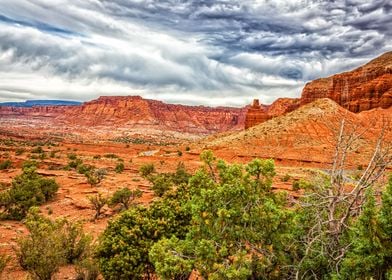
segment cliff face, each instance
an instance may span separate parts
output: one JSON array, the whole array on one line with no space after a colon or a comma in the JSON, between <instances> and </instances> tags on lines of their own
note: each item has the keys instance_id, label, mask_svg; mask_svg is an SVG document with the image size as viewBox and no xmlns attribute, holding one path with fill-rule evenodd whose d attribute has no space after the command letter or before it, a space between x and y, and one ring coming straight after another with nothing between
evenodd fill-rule
<instances>
[{"instance_id":1,"label":"cliff face","mask_svg":"<svg viewBox=\"0 0 392 280\"><path fill-rule=\"evenodd\" d=\"M245 119L245 129L247 129L251 127L266 121L271 118L270 117L263 106L261 106L258 99L255 99L252 105L248 108Z\"/></svg>"},{"instance_id":2,"label":"cliff face","mask_svg":"<svg viewBox=\"0 0 392 280\"><path fill-rule=\"evenodd\" d=\"M64 113L73 107L74 106L47 106L25 107L16 107L0 106L0 117L4 117L8 116L11 117L22 117L26 116L26 117L30 116L37 117L55 117L59 115Z\"/></svg>"},{"instance_id":3,"label":"cliff face","mask_svg":"<svg viewBox=\"0 0 392 280\"><path fill-rule=\"evenodd\" d=\"M117 127L146 127L163 130L167 130L199 134L207 134L229 130L242 129L245 121L245 116L246 110L242 108L238 108L191 106L168 104L159 101L144 99L139 96L114 96L112 97L101 97L95 100L83 104L79 106L42 106L30 108L0 107L0 117L13 117L17 118L40 117L46 117L54 121L63 123L67 125L92 126L111 126L115 129Z\"/></svg>"},{"instance_id":4,"label":"cliff face","mask_svg":"<svg viewBox=\"0 0 392 280\"><path fill-rule=\"evenodd\" d=\"M308 103L320 98L330 98L343 107L353 112L359 112L379 107L386 108L392 106L392 52L388 52L364 65L352 71L339 74L326 78L318 79L307 84L302 91L301 101L301 105Z\"/></svg>"}]
</instances>

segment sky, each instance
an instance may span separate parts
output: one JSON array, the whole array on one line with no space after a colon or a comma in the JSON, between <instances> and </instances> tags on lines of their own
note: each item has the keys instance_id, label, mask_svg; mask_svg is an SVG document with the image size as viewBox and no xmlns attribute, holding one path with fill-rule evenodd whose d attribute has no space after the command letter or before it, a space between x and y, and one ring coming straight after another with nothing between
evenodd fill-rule
<instances>
[{"instance_id":1,"label":"sky","mask_svg":"<svg viewBox=\"0 0 392 280\"><path fill-rule=\"evenodd\" d=\"M306 82L357 67L385 52L392 50L392 1L386 0L230 0L144 0L0 0L0 101L23 101L29 99L91 100L103 95L138 95L171 103L217 106L244 106L254 98L259 98L263 104L269 104L279 97L299 97Z\"/></svg>"}]
</instances>

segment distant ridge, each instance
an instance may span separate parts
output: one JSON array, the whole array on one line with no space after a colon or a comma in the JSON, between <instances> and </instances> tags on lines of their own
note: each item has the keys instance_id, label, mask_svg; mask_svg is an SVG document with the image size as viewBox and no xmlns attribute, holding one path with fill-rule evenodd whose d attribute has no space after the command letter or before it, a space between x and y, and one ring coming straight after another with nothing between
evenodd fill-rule
<instances>
[{"instance_id":1,"label":"distant ridge","mask_svg":"<svg viewBox=\"0 0 392 280\"><path fill-rule=\"evenodd\" d=\"M27 100L23 102L4 102L0 103L0 106L22 107L44 106L71 106L80 105L83 103L81 102L75 101L55 100Z\"/></svg>"}]
</instances>

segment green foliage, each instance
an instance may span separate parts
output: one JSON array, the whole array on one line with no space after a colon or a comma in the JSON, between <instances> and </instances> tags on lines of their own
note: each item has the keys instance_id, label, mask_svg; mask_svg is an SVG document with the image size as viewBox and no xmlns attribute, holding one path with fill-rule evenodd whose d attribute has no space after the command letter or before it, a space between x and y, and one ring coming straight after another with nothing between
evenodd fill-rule
<instances>
[{"instance_id":1,"label":"green foliage","mask_svg":"<svg viewBox=\"0 0 392 280\"><path fill-rule=\"evenodd\" d=\"M23 173L14 178L10 189L1 193L0 196L0 205L3 210L3 216L8 219L13 219L20 220L24 218L30 207L40 205L51 199L56 193L59 187L54 179L47 179L41 176L36 173L36 167L31 163L27 163L23 168Z\"/></svg>"},{"instance_id":2,"label":"green foliage","mask_svg":"<svg viewBox=\"0 0 392 280\"><path fill-rule=\"evenodd\" d=\"M97 254L99 258L100 269L105 279L144 279L153 273L153 268L147 256L152 245L163 237L170 237L173 235L183 238L187 230L190 218L187 212L182 206L184 201L188 197L183 187L167 193L164 197L152 202L149 208L139 206L133 207L128 210L123 212L119 217L110 222L104 233L101 236Z\"/></svg>"},{"instance_id":3,"label":"green foliage","mask_svg":"<svg viewBox=\"0 0 392 280\"><path fill-rule=\"evenodd\" d=\"M77 272L76 280L94 280L98 279L99 273L99 267L97 262L93 254L94 249L90 249L90 250L86 252L82 260L78 261L75 266L76 274Z\"/></svg>"},{"instance_id":4,"label":"green foliage","mask_svg":"<svg viewBox=\"0 0 392 280\"><path fill-rule=\"evenodd\" d=\"M110 153L106 154L103 156L106 158L115 159L119 158L116 154Z\"/></svg>"},{"instance_id":5,"label":"green foliage","mask_svg":"<svg viewBox=\"0 0 392 280\"><path fill-rule=\"evenodd\" d=\"M211 176L214 181L216 180L215 175L215 173L213 167L214 162L215 164L216 158L211 150L205 150L200 154L200 158L208 168Z\"/></svg>"},{"instance_id":6,"label":"green foliage","mask_svg":"<svg viewBox=\"0 0 392 280\"><path fill-rule=\"evenodd\" d=\"M31 153L35 153L39 154L44 153L44 151L42 147L40 146L37 147L31 150Z\"/></svg>"},{"instance_id":7,"label":"green foliage","mask_svg":"<svg viewBox=\"0 0 392 280\"><path fill-rule=\"evenodd\" d=\"M106 169L102 168L98 169L92 168L87 172L83 174L86 176L88 183L92 186L96 186L100 184L107 174L107 173Z\"/></svg>"},{"instance_id":8,"label":"green foliage","mask_svg":"<svg viewBox=\"0 0 392 280\"><path fill-rule=\"evenodd\" d=\"M187 184L190 177L190 175L187 171L184 164L181 161L177 166L175 173L162 173L154 175L148 175L147 177L149 181L153 184L151 188L156 196L163 196L166 192L170 190L174 187L183 184Z\"/></svg>"},{"instance_id":9,"label":"green foliage","mask_svg":"<svg viewBox=\"0 0 392 280\"><path fill-rule=\"evenodd\" d=\"M77 172L80 174L85 174L89 173L93 168L94 170L94 167L90 165L80 164L77 167Z\"/></svg>"},{"instance_id":10,"label":"green foliage","mask_svg":"<svg viewBox=\"0 0 392 280\"><path fill-rule=\"evenodd\" d=\"M184 279L185 280L189 279L190 274L193 269L193 260L187 256L192 249L188 242L182 242L176 237L174 236L169 239L163 239L159 242L154 244L149 253L149 257L152 263L154 263L155 269L161 280L165 280L176 279L180 280Z\"/></svg>"},{"instance_id":11,"label":"green foliage","mask_svg":"<svg viewBox=\"0 0 392 280\"><path fill-rule=\"evenodd\" d=\"M8 256L1 254L0 255L0 277L2 273L6 267L11 258Z\"/></svg>"},{"instance_id":12,"label":"green foliage","mask_svg":"<svg viewBox=\"0 0 392 280\"><path fill-rule=\"evenodd\" d=\"M303 179L298 179L300 180L294 180L292 184L292 189L295 191L297 191L301 189L306 190L311 188L312 187L311 183Z\"/></svg>"},{"instance_id":13,"label":"green foliage","mask_svg":"<svg viewBox=\"0 0 392 280\"><path fill-rule=\"evenodd\" d=\"M115 168L115 172L117 173L121 173L123 172L125 167L123 162L119 162L119 164L118 162Z\"/></svg>"},{"instance_id":14,"label":"green foliage","mask_svg":"<svg viewBox=\"0 0 392 280\"><path fill-rule=\"evenodd\" d=\"M112 207L116 206L116 205L120 204L122 208L127 210L132 203L138 198L142 196L142 192L140 189L132 190L129 189L125 187L116 191L111 198L109 202L109 206Z\"/></svg>"},{"instance_id":15,"label":"green foliage","mask_svg":"<svg viewBox=\"0 0 392 280\"><path fill-rule=\"evenodd\" d=\"M96 194L98 195L92 196L88 196L88 199L92 207L95 211L94 220L98 219L101 214L102 208L106 205L109 200L108 198L104 196L100 193Z\"/></svg>"},{"instance_id":16,"label":"green foliage","mask_svg":"<svg viewBox=\"0 0 392 280\"><path fill-rule=\"evenodd\" d=\"M16 156L21 155L26 151L24 148L23 148L17 148L15 151L15 155L18 155Z\"/></svg>"},{"instance_id":17,"label":"green foliage","mask_svg":"<svg viewBox=\"0 0 392 280\"><path fill-rule=\"evenodd\" d=\"M366 201L363 206L362 213L356 221L350 235L350 240L352 247L348 252L342 264L341 274L337 276L342 279L387 279L392 276L392 217L391 213L392 209L392 177L382 197L382 204L380 208L377 208L375 198L373 192L369 191L366 197Z\"/></svg>"},{"instance_id":18,"label":"green foliage","mask_svg":"<svg viewBox=\"0 0 392 280\"><path fill-rule=\"evenodd\" d=\"M101 237L98 253L100 267L105 279L146 279L155 272L160 279L187 279L192 271L196 271L205 279L392 279L392 177L383 193L381 206L377 206L378 197L372 192L373 186L366 186L367 191L365 199L362 192L351 206L343 198L332 211L329 207L334 191L330 176L323 172L315 173L315 180L310 183L304 180L295 181L293 189L304 189L304 195L298 201L288 201L284 193L271 189L275 173L274 161L256 159L246 164L228 164L221 160L217 160L211 151L204 151L200 157L205 165L191 177L186 171L185 167L181 162L174 173L156 173L153 165L141 169L142 175L150 181L157 197L149 207L133 207L111 222ZM350 216L340 228L333 223L346 217L346 212ZM347 185L342 182L343 191ZM331 210L333 217L330 221Z\"/></svg>"},{"instance_id":19,"label":"green foliage","mask_svg":"<svg viewBox=\"0 0 392 280\"><path fill-rule=\"evenodd\" d=\"M288 250L290 238L289 227L292 214L286 207L286 198L280 194L272 192L271 187L272 179L275 174L273 160L255 160L244 166L235 164L229 165L222 161L218 161L216 168L220 177L214 178L212 173L206 170L200 170L190 179L190 191L192 195L186 207L190 210L192 216L191 225L185 239L173 238L168 240L164 239L155 244L150 252L150 257L161 279L172 279L178 276L186 276L192 269L196 269L205 279L249 279L252 275L253 279L283 279L287 274L284 268L289 262ZM215 159L211 153L205 152L202 157L208 166L214 169L213 163Z\"/></svg>"},{"instance_id":20,"label":"green foliage","mask_svg":"<svg viewBox=\"0 0 392 280\"><path fill-rule=\"evenodd\" d=\"M282 182L288 182L291 178L290 174L285 174L281 179Z\"/></svg>"},{"instance_id":21,"label":"green foliage","mask_svg":"<svg viewBox=\"0 0 392 280\"><path fill-rule=\"evenodd\" d=\"M71 160L69 161L66 167L66 169L76 169L79 167L77 166L83 165L83 161L79 158L75 158L77 159Z\"/></svg>"},{"instance_id":22,"label":"green foliage","mask_svg":"<svg viewBox=\"0 0 392 280\"><path fill-rule=\"evenodd\" d=\"M68 220L63 219L58 221L59 225L58 234L61 238L62 246L64 250L64 255L67 263L72 264L82 260L86 251L88 251L91 244L92 238L88 235L83 232L82 224L78 222L71 222Z\"/></svg>"},{"instance_id":23,"label":"green foliage","mask_svg":"<svg viewBox=\"0 0 392 280\"><path fill-rule=\"evenodd\" d=\"M141 173L142 177L146 178L155 172L155 168L154 164L150 163L152 164L145 164L140 167L139 172Z\"/></svg>"},{"instance_id":24,"label":"green foliage","mask_svg":"<svg viewBox=\"0 0 392 280\"><path fill-rule=\"evenodd\" d=\"M77 159L77 155L73 153L69 154L67 154L67 158L72 161L75 161Z\"/></svg>"},{"instance_id":25,"label":"green foliage","mask_svg":"<svg viewBox=\"0 0 392 280\"><path fill-rule=\"evenodd\" d=\"M83 233L80 224L71 222L64 219L58 219L54 221L48 219L40 215L38 208L32 207L29 212L26 219L26 225L29 231L29 235L18 239L17 241L18 247L16 251L17 258L22 268L28 271L33 279L46 280L50 280L59 267L66 263L72 263L76 261L81 261L83 256L90 246L91 238Z\"/></svg>"},{"instance_id":26,"label":"green foliage","mask_svg":"<svg viewBox=\"0 0 392 280\"><path fill-rule=\"evenodd\" d=\"M12 162L9 160L4 160L6 161L2 161L0 164L0 170L3 170L8 169L12 167Z\"/></svg>"}]
</instances>

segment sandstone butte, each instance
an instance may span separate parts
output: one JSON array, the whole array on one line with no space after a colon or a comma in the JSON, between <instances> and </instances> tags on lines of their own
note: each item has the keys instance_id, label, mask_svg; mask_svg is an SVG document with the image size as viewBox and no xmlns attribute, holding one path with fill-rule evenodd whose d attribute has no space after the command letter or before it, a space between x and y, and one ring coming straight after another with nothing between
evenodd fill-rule
<instances>
[{"instance_id":1,"label":"sandstone butte","mask_svg":"<svg viewBox=\"0 0 392 280\"><path fill-rule=\"evenodd\" d=\"M0 118L27 119L32 117L41 118L70 126L97 126L134 128L143 127L197 134L208 134L252 127L273 117L279 116L295 110L301 106L322 98L329 98L344 108L355 113L376 108L389 108L392 104L392 52L388 52L354 70L315 80L306 84L302 92L301 98L279 98L272 104L268 106L260 104L256 99L252 105L244 108L189 106L169 104L154 100L144 99L139 96L106 96L90 101L78 106L39 106L31 108L0 107Z\"/></svg>"},{"instance_id":2,"label":"sandstone butte","mask_svg":"<svg viewBox=\"0 0 392 280\"><path fill-rule=\"evenodd\" d=\"M216 107L216 108L201 106L191 106L168 104L158 101L146 99L139 96L104 96L97 99L74 106L40 106L29 108L5 107L0 107L0 118L24 119L32 117L40 118L70 126L100 126L125 127L148 127L163 130L168 130L198 134L208 134L230 130L238 130L243 128L244 121L246 112L246 108Z\"/></svg>"},{"instance_id":3,"label":"sandstone butte","mask_svg":"<svg viewBox=\"0 0 392 280\"><path fill-rule=\"evenodd\" d=\"M282 98L278 99L272 104L268 106L258 106L258 100L250 107L246 116L245 128L246 129L261 123L273 117L279 116L295 110L301 106L314 101L318 99L327 98L331 99L344 108L352 112L356 113L376 108L389 108L392 104L392 52L387 52L366 64L354 70L315 80L306 84L302 92L301 98Z\"/></svg>"}]
</instances>

